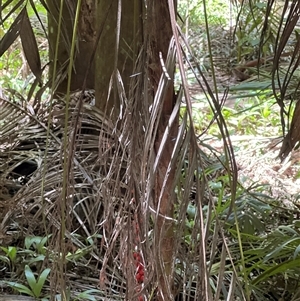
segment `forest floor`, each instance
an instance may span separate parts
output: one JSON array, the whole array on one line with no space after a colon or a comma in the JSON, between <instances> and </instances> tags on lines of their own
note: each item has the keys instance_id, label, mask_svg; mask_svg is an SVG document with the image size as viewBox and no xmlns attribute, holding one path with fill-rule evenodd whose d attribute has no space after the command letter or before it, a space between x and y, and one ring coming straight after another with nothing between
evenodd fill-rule
<instances>
[{"instance_id":1,"label":"forest floor","mask_svg":"<svg viewBox=\"0 0 300 301\"><path fill-rule=\"evenodd\" d=\"M238 66L247 65L247 61L256 61L258 54L253 49L244 55L241 62L237 61L237 45L233 40L233 32L217 26L210 29L211 46L214 74L217 88L218 101L223 103L223 109L229 109L223 115L229 128L230 136L235 152L236 161L239 169L239 180L247 188L254 183L265 184L271 197L285 201L300 200L300 150L294 150L283 163L278 158L282 142L282 129L280 123L279 107L275 100L269 107L271 114L268 118L261 118L260 113L263 109L264 103L261 103L261 110L258 103L253 104L253 99L249 95L256 92L254 87L260 84L255 70L248 68L243 68L244 72L240 72ZM217 128L212 136L205 127L212 120L209 104L204 92L210 89L214 92L214 82L207 42L201 33L205 33L205 28L198 27L198 32L193 32L189 38L189 42L193 48L198 66L205 75L206 84L198 71L194 71L198 77L198 83L188 65L187 75L190 88L190 95L193 105L193 112L199 122L199 133L207 130L207 135L201 136L200 140L205 139L213 147L222 152L223 142L219 138L219 132ZM247 109L252 116L254 123L249 122L247 118ZM263 66L266 74L270 74L270 66ZM240 121L243 128L234 128ZM262 80L271 82L271 78L266 77ZM236 89L238 85L245 88ZM205 124L205 113L208 117ZM257 110L251 108L258 105ZM270 98L275 98L269 94ZM265 101L269 101L267 96ZM260 120L256 122L255 118Z\"/></svg>"},{"instance_id":2,"label":"forest floor","mask_svg":"<svg viewBox=\"0 0 300 301\"><path fill-rule=\"evenodd\" d=\"M252 185L256 184L265 186L265 190L271 198L282 201L283 204L290 207L292 202L297 201L300 197L300 150L293 151L287 159L281 162L278 156L281 143L274 146L274 142L278 139L269 137L257 136L250 136L232 135L231 140L235 153L235 157L238 168L238 175L240 183L246 188L248 188ZM213 147L220 149L224 148L221 140L213 140Z\"/></svg>"},{"instance_id":3,"label":"forest floor","mask_svg":"<svg viewBox=\"0 0 300 301\"><path fill-rule=\"evenodd\" d=\"M240 84L234 76L217 68L216 77L218 86L220 90L218 94L219 100L224 101L223 109L231 111L231 115L228 119L225 117L230 133L230 137L233 147L236 161L238 168L238 177L240 182L246 189L254 185L264 185L263 191L274 200L281 201L284 206L291 207L293 203L299 201L300 197L300 149L293 151L282 163L278 157L282 142L282 129L280 123L280 118L279 107L275 102L270 108L272 112L273 123L267 118L256 124L247 123L247 110L251 111L252 107L258 106L256 114L260 112L259 105L251 103L252 100L248 98L239 98L229 92L229 94L224 93L224 88ZM190 94L194 107L193 112L202 111L202 117L209 113L209 106L205 94L198 84L192 83L190 86ZM201 138L209 142L209 145L222 154L223 152L223 142L216 130L214 135L206 134ZM243 114L245 115L243 126L253 128L250 134L240 128L235 131L236 119ZM207 79L210 87L213 87L212 78L208 75ZM274 126L274 118L278 120ZM225 100L221 98L226 95Z\"/></svg>"}]
</instances>

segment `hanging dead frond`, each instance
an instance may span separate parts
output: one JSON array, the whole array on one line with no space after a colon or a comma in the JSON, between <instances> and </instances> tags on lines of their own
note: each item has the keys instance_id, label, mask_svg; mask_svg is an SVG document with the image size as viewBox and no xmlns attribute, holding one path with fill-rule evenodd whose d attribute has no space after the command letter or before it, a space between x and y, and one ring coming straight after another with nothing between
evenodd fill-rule
<instances>
[{"instance_id":1,"label":"hanging dead frond","mask_svg":"<svg viewBox=\"0 0 300 301\"><path fill-rule=\"evenodd\" d=\"M22 10L15 19L14 21L7 32L5 34L3 38L1 39L0 44L0 56L2 56L8 49L13 43L16 40L20 33L22 22L25 16L26 12L26 8L23 8Z\"/></svg>"},{"instance_id":2,"label":"hanging dead frond","mask_svg":"<svg viewBox=\"0 0 300 301\"><path fill-rule=\"evenodd\" d=\"M296 100L299 93L299 87L297 71L300 63L300 44L298 34L296 28L299 20L300 6L299 1L285 1L281 13L279 26L277 32L276 41L274 47L274 56L272 72L272 86L277 102L280 107L281 121L284 136L285 136L279 156L282 159L287 156L298 141L299 137L295 133L295 128L298 127L298 119L295 115L290 125L286 123L286 117L289 118L289 115L286 109L286 103L287 99ZM290 59L287 67L285 67L280 64L281 60L280 59L285 52L290 53ZM269 18L265 17L265 25L262 32L262 37L267 34ZM275 1L268 1L267 11L270 11ZM286 125L288 129L288 134L285 133ZM263 43L263 38L261 44Z\"/></svg>"},{"instance_id":3,"label":"hanging dead frond","mask_svg":"<svg viewBox=\"0 0 300 301\"><path fill-rule=\"evenodd\" d=\"M42 73L41 62L38 48L35 35L34 34L32 26L30 22L28 14L26 8L24 11L24 15L22 19L20 31L20 36L24 53L27 61L31 70L38 80L40 83L41 81L41 77Z\"/></svg>"},{"instance_id":4,"label":"hanging dead frond","mask_svg":"<svg viewBox=\"0 0 300 301\"><path fill-rule=\"evenodd\" d=\"M0 208L4 217L0 225L0 238L9 242L30 235L52 233L48 249L48 260L55 268L57 261L62 260L66 263L62 271L55 270L53 292L60 286L59 280L79 282L81 286L89 289L99 286L98 299L143 300L206 300L232 299L238 296L245 301L245 296L242 277L237 272L241 265L231 253L225 227L229 215L236 217L234 209L236 199L237 169L228 131L221 110L224 99L219 99L202 74L196 80L204 87L224 142L224 159L218 159L223 173L227 174L229 183L226 187L227 211L222 215L217 212L216 205L222 205L223 195L217 201L209 184L211 158L203 152L204 147L196 136L192 113L193 106L189 93L189 87L183 62L182 46L186 42L177 27L173 0L148 4L154 9L163 8L164 19L158 14L149 19L148 32L138 56L129 87L125 87L121 71L115 66L113 77L114 96L122 109L111 106L118 111L113 122L94 106L94 95L83 91L70 95L70 107L66 106L66 98L55 100L52 106L31 107L5 99L1 99L0 128L0 165L6 171L1 174L1 197L4 201ZM175 66L179 66L181 87L175 94L174 75ZM37 56L33 55L31 65L38 66ZM54 248L61 240L64 244L64 249ZM67 171L67 189L62 188ZM84 254L74 263L77 253ZM68 155L67 170L63 162ZM165 19L170 19L170 23L165 28ZM83 273L88 273L87 279L82 278ZM233 229L238 232L238 225Z\"/></svg>"}]
</instances>

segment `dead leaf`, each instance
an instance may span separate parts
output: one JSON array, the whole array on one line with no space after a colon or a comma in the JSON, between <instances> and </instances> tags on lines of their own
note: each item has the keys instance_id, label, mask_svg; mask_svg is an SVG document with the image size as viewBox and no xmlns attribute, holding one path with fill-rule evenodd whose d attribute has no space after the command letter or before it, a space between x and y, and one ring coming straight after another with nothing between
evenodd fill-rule
<instances>
[{"instance_id":1,"label":"dead leaf","mask_svg":"<svg viewBox=\"0 0 300 301\"><path fill-rule=\"evenodd\" d=\"M0 57L3 55L16 39L19 35L22 22L22 20L26 11L27 10L23 9L22 10L13 23L10 27L9 29L1 40L0 43Z\"/></svg>"},{"instance_id":2,"label":"dead leaf","mask_svg":"<svg viewBox=\"0 0 300 301\"><path fill-rule=\"evenodd\" d=\"M28 14L26 9L25 9L23 18L20 31L20 35L24 53L29 66L31 70L38 80L41 82L41 74L42 74L40 57L36 40Z\"/></svg>"}]
</instances>

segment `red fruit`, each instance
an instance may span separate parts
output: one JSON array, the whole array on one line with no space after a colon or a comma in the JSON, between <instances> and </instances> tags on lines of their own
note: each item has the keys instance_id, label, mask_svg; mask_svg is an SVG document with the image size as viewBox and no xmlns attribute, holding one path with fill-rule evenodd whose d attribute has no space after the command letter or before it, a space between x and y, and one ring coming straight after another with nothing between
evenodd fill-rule
<instances>
[{"instance_id":1,"label":"red fruit","mask_svg":"<svg viewBox=\"0 0 300 301\"><path fill-rule=\"evenodd\" d=\"M138 297L138 301L144 301L144 295L143 297L142 295Z\"/></svg>"},{"instance_id":2,"label":"red fruit","mask_svg":"<svg viewBox=\"0 0 300 301\"><path fill-rule=\"evenodd\" d=\"M133 255L134 259L138 262L141 262L141 256L138 252L134 252Z\"/></svg>"},{"instance_id":3,"label":"red fruit","mask_svg":"<svg viewBox=\"0 0 300 301\"><path fill-rule=\"evenodd\" d=\"M138 271L137 274L143 276L144 276L144 271Z\"/></svg>"},{"instance_id":4,"label":"red fruit","mask_svg":"<svg viewBox=\"0 0 300 301\"><path fill-rule=\"evenodd\" d=\"M139 282L139 283L144 281L144 275L142 274L137 274L136 277L137 282Z\"/></svg>"},{"instance_id":5,"label":"red fruit","mask_svg":"<svg viewBox=\"0 0 300 301\"><path fill-rule=\"evenodd\" d=\"M145 270L144 269L144 267L142 263L138 262L136 265L137 269L137 271Z\"/></svg>"},{"instance_id":6,"label":"red fruit","mask_svg":"<svg viewBox=\"0 0 300 301\"><path fill-rule=\"evenodd\" d=\"M139 283L145 282L144 281L144 272L140 273L137 273L135 279L136 277L136 281Z\"/></svg>"}]
</instances>

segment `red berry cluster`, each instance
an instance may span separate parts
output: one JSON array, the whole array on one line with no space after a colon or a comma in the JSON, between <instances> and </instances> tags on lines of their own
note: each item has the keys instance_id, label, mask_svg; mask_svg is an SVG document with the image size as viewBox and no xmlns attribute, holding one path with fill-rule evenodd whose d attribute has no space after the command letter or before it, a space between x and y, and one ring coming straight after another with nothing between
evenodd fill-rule
<instances>
[{"instance_id":1,"label":"red berry cluster","mask_svg":"<svg viewBox=\"0 0 300 301\"><path fill-rule=\"evenodd\" d=\"M135 251L133 252L133 256L136 269L135 272L135 278L136 282L138 285L136 288L136 293L140 293L143 283L144 283L145 269L144 263L141 254L138 250L140 242L140 232L137 213L135 210L133 217L132 224L134 236ZM145 299L143 295L139 295L138 297L138 301L145 301ZM131 205L132 204L136 203L135 202L134 196L131 201Z\"/></svg>"},{"instance_id":2,"label":"red berry cluster","mask_svg":"<svg viewBox=\"0 0 300 301\"><path fill-rule=\"evenodd\" d=\"M137 282L138 283L140 284L144 282L144 264L142 263L142 259L140 253L136 252L134 252L133 256L135 261L136 267L136 271L135 278Z\"/></svg>"},{"instance_id":3,"label":"red berry cluster","mask_svg":"<svg viewBox=\"0 0 300 301\"><path fill-rule=\"evenodd\" d=\"M140 285L144 282L144 274L145 270L144 269L144 265L142 261L142 258L139 252L134 252L133 255L135 261L136 269L135 278L137 283ZM145 300L143 295L139 295L141 296L138 296L138 301L143 301ZM139 286L140 287L136 288L136 291L139 292L141 287Z\"/></svg>"}]
</instances>

